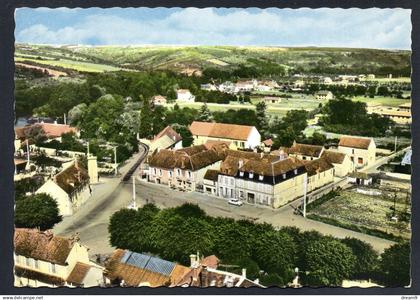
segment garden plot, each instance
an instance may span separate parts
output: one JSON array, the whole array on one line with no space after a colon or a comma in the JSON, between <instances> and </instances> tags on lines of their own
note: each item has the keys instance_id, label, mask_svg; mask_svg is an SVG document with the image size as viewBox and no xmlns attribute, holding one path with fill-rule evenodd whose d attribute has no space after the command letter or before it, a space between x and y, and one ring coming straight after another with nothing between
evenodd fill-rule
<instances>
[{"instance_id":1,"label":"garden plot","mask_svg":"<svg viewBox=\"0 0 420 300\"><path fill-rule=\"evenodd\" d=\"M394 206L394 193L386 192L382 192L382 195L376 196L372 196L358 193L354 190L340 192L340 195L332 199L310 209L309 217L320 221L342 227L383 237L409 239L411 234L409 227L409 220L402 220L408 218L410 210L410 203L407 203L406 193L397 193L395 201L396 213L399 217L399 221L392 220L391 217L393 215L392 210Z\"/></svg>"}]
</instances>

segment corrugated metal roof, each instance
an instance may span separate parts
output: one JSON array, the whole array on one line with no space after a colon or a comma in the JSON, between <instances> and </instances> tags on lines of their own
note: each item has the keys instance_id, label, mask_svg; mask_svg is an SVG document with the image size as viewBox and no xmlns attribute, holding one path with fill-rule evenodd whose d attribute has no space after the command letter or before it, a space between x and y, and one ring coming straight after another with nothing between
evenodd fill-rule
<instances>
[{"instance_id":1,"label":"corrugated metal roof","mask_svg":"<svg viewBox=\"0 0 420 300\"><path fill-rule=\"evenodd\" d=\"M147 270L164 275L169 276L172 272L176 264L165 260L147 255L129 251L126 251L121 259L121 263L123 263L134 266L138 268Z\"/></svg>"}]
</instances>

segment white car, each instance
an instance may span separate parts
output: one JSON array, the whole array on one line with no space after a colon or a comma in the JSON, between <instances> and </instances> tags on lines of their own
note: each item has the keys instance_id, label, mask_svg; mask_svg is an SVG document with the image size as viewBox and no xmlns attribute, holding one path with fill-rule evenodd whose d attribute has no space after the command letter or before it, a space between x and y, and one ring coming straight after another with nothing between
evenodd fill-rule
<instances>
[{"instance_id":1,"label":"white car","mask_svg":"<svg viewBox=\"0 0 420 300\"><path fill-rule=\"evenodd\" d=\"M234 198L230 198L228 201L229 204L237 206L242 206L243 204L243 202L239 200Z\"/></svg>"}]
</instances>

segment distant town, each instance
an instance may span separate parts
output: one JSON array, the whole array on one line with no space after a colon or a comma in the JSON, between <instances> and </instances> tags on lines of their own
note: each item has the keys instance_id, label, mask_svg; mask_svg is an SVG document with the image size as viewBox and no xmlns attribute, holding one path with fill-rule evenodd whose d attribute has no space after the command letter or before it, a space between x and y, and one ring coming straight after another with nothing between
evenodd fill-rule
<instances>
[{"instance_id":1,"label":"distant town","mask_svg":"<svg viewBox=\"0 0 420 300\"><path fill-rule=\"evenodd\" d=\"M411 222L411 90L408 52L379 50L382 56L369 54L372 59L388 57L400 62L390 66L387 59L366 66L347 66L348 57L361 55L360 49L317 49L325 55L344 64L326 64L316 60L309 70L300 65L286 65L275 62L289 51L279 53L250 48L239 53L250 62L234 64L226 54L200 59L207 49L183 47L179 52L198 51L188 59L171 61L167 49L153 49L154 56L165 50L166 61L147 66L120 59L124 49L112 48L118 61L110 60L106 47L86 49L81 46L54 47L18 44L16 48L15 200L14 273L16 286L42 287L113 287L265 287L275 286L297 288L304 286L376 287L409 285ZM314 49L297 47L289 54L307 56ZM149 52L137 51L146 64Z\"/></svg>"}]
</instances>

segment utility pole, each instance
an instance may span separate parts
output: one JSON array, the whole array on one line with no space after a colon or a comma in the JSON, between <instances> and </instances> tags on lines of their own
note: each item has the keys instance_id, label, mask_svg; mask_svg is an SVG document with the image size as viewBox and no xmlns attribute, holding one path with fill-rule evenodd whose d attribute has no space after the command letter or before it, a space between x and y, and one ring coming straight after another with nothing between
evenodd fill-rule
<instances>
[{"instance_id":1,"label":"utility pole","mask_svg":"<svg viewBox=\"0 0 420 300\"><path fill-rule=\"evenodd\" d=\"M117 148L115 145L114 150L114 157L115 171L115 175L116 177L118 172L117 167Z\"/></svg>"},{"instance_id":2,"label":"utility pole","mask_svg":"<svg viewBox=\"0 0 420 300\"><path fill-rule=\"evenodd\" d=\"M30 140L26 139L27 157L27 162L26 169L29 170L30 168L30 154L29 141Z\"/></svg>"},{"instance_id":3,"label":"utility pole","mask_svg":"<svg viewBox=\"0 0 420 300\"><path fill-rule=\"evenodd\" d=\"M397 151L397 136L395 136L394 149L395 154Z\"/></svg>"},{"instance_id":4,"label":"utility pole","mask_svg":"<svg viewBox=\"0 0 420 300\"><path fill-rule=\"evenodd\" d=\"M135 181L135 177L134 175L132 176L133 180L132 188L133 190L133 196L132 194L133 200L132 198L133 202L133 208L136 209L137 209L136 204L136 192Z\"/></svg>"},{"instance_id":5,"label":"utility pole","mask_svg":"<svg viewBox=\"0 0 420 300\"><path fill-rule=\"evenodd\" d=\"M90 154L89 143L90 142L87 142L87 156L88 158Z\"/></svg>"},{"instance_id":6,"label":"utility pole","mask_svg":"<svg viewBox=\"0 0 420 300\"><path fill-rule=\"evenodd\" d=\"M64 112L64 123L66 126L66 114Z\"/></svg>"},{"instance_id":7,"label":"utility pole","mask_svg":"<svg viewBox=\"0 0 420 300\"><path fill-rule=\"evenodd\" d=\"M307 198L306 200L307 196L307 173L304 173L304 187L303 204L303 217L306 218L306 204Z\"/></svg>"}]
</instances>

